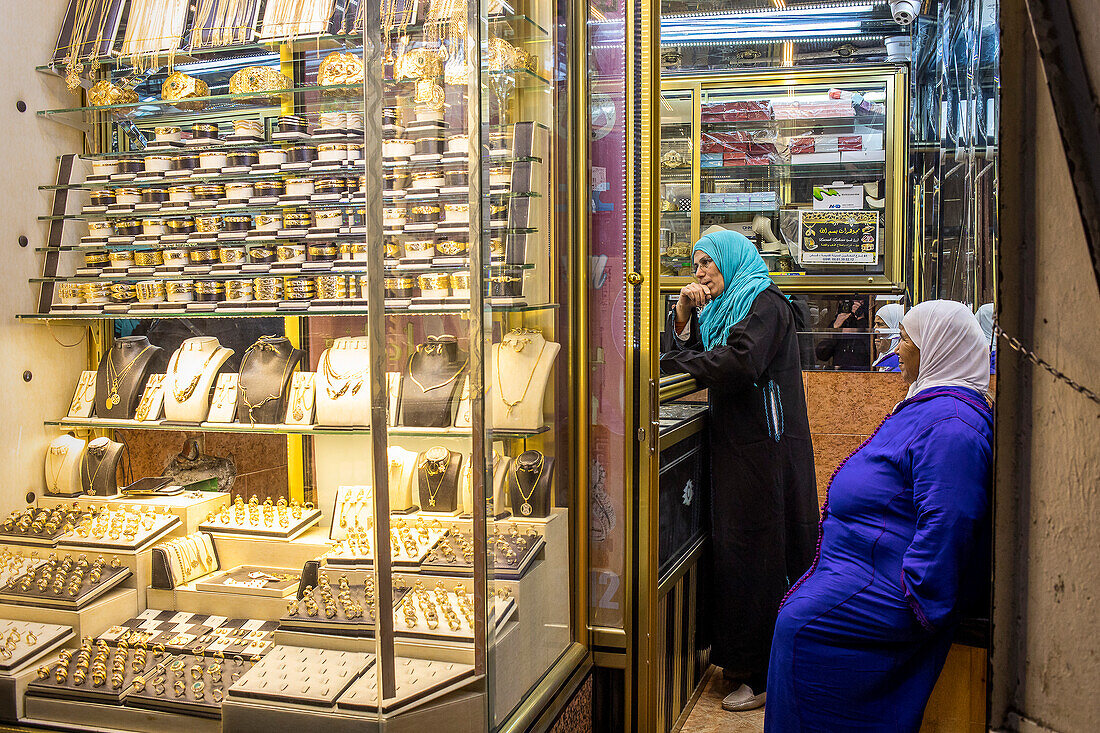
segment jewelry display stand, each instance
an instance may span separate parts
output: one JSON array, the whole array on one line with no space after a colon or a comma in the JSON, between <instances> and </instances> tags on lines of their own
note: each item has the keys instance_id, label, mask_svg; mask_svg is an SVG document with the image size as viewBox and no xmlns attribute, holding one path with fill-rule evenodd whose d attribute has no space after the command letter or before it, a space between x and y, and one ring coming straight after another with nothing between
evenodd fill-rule
<instances>
[{"instance_id":1,"label":"jewelry display stand","mask_svg":"<svg viewBox=\"0 0 1100 733\"><path fill-rule=\"evenodd\" d=\"M400 657L395 657L394 666L396 677L396 697L383 702L381 711L389 713L465 684L473 676L474 666L467 664ZM337 708L341 710L373 712L378 710L381 697L375 669L373 667L353 683L337 701Z\"/></svg>"},{"instance_id":2,"label":"jewelry display stand","mask_svg":"<svg viewBox=\"0 0 1100 733\"><path fill-rule=\"evenodd\" d=\"M512 331L505 335L501 343L493 346L490 368L491 384L487 386L488 400L492 407L492 424L496 430L536 431L544 424L543 403L552 368L560 349L560 344L546 340L538 330L521 329Z\"/></svg>"},{"instance_id":3,"label":"jewelry display stand","mask_svg":"<svg viewBox=\"0 0 1100 733\"><path fill-rule=\"evenodd\" d=\"M459 513L458 494L464 455L438 446L428 449L417 458L417 469L415 477L421 511L430 513L455 514Z\"/></svg>"},{"instance_id":4,"label":"jewelry display stand","mask_svg":"<svg viewBox=\"0 0 1100 733\"><path fill-rule=\"evenodd\" d=\"M458 394L468 365L468 356L459 351L457 341L452 335L430 337L426 343L419 344L409 358L401 380L400 413L399 425L411 427L448 427L453 426Z\"/></svg>"},{"instance_id":5,"label":"jewelry display stand","mask_svg":"<svg viewBox=\"0 0 1100 733\"><path fill-rule=\"evenodd\" d=\"M0 672L6 673L18 668L32 660L44 656L73 638L74 634L71 627L61 625L0 619L0 640L8 656L0 655ZM14 644L13 648L8 649L7 644Z\"/></svg>"},{"instance_id":6,"label":"jewelry display stand","mask_svg":"<svg viewBox=\"0 0 1100 733\"><path fill-rule=\"evenodd\" d=\"M493 578L520 579L537 558L544 544L542 536L532 529L526 534L513 536L502 534L493 536L490 540L493 563ZM443 576L472 577L472 541L471 534L450 530L433 548L422 566L422 570Z\"/></svg>"},{"instance_id":7,"label":"jewelry display stand","mask_svg":"<svg viewBox=\"0 0 1100 733\"><path fill-rule=\"evenodd\" d=\"M368 383L369 358L368 341L365 337L343 337L335 340L332 346L323 352L317 368L315 396L316 408L316 424L320 426L370 427L370 392Z\"/></svg>"},{"instance_id":8,"label":"jewelry display stand","mask_svg":"<svg viewBox=\"0 0 1100 733\"><path fill-rule=\"evenodd\" d=\"M197 591L228 593L270 598L285 598L296 593L301 577L300 571L251 565L243 565L224 572L214 574L203 580L195 582L194 586Z\"/></svg>"},{"instance_id":9,"label":"jewelry display stand","mask_svg":"<svg viewBox=\"0 0 1100 733\"><path fill-rule=\"evenodd\" d=\"M125 446L102 436L89 442L84 453L81 471L81 480L85 493L97 496L112 496L118 493L117 478L118 466Z\"/></svg>"},{"instance_id":10,"label":"jewelry display stand","mask_svg":"<svg viewBox=\"0 0 1100 733\"><path fill-rule=\"evenodd\" d=\"M241 358L240 377L236 403L236 420L243 424L277 424L286 412L286 401L292 373L302 359L303 352L293 347L288 338L264 336L246 350Z\"/></svg>"},{"instance_id":11,"label":"jewelry display stand","mask_svg":"<svg viewBox=\"0 0 1100 733\"><path fill-rule=\"evenodd\" d=\"M103 564L100 577L93 579L90 570L81 577L73 566L70 570L63 570L60 564L52 566L47 562L35 570L11 581L0 590L0 602L60 609L73 611L81 609L112 590L131 575L130 569L122 566L115 567L109 564ZM61 593L53 592L60 587ZM68 593L73 588L76 593Z\"/></svg>"},{"instance_id":12,"label":"jewelry display stand","mask_svg":"<svg viewBox=\"0 0 1100 733\"><path fill-rule=\"evenodd\" d=\"M172 513L150 513L139 519L135 534L128 536L124 534L126 522L133 522L136 513L119 508L107 510L105 520L101 526L109 527L102 535L97 535L94 529L96 522L87 520L71 532L59 539L59 547L76 551L106 551L137 552L150 546L168 534L182 527L182 521ZM82 527L86 533L82 533Z\"/></svg>"},{"instance_id":13,"label":"jewelry display stand","mask_svg":"<svg viewBox=\"0 0 1100 733\"><path fill-rule=\"evenodd\" d=\"M206 422L213 424L223 424L233 422L236 412L239 389L239 376L235 374L229 374L223 373L218 376Z\"/></svg>"},{"instance_id":14,"label":"jewelry display stand","mask_svg":"<svg viewBox=\"0 0 1100 733\"><path fill-rule=\"evenodd\" d=\"M470 391L469 376L463 380L462 388L459 394L459 399L454 421L454 427L467 428L471 427L471 410Z\"/></svg>"},{"instance_id":15,"label":"jewelry display stand","mask_svg":"<svg viewBox=\"0 0 1100 733\"><path fill-rule=\"evenodd\" d=\"M248 659L229 657L219 660L206 655L202 657L187 654L171 656L165 663L164 670L171 673L176 666L188 670L183 695L177 696L171 681L175 677L161 676L151 677L140 691L136 691L127 696L125 705L137 708L177 713L207 718L221 719L221 705L225 698L226 690L232 682L249 671L256 663ZM189 672L196 666L202 669L197 681ZM161 678L167 682L159 687L153 683ZM196 690L198 680L203 682L201 689ZM212 672L216 664L217 674Z\"/></svg>"},{"instance_id":16,"label":"jewelry display stand","mask_svg":"<svg viewBox=\"0 0 1100 733\"><path fill-rule=\"evenodd\" d=\"M69 661L62 660L37 670L38 678L28 686L28 696L37 696L79 700L109 705L121 705L126 696L136 690L136 686L154 678L163 671L166 660L163 656L159 658L150 650L140 655L140 650L102 647L102 651L96 651L92 646L91 640L86 638L81 643L87 645L87 651L79 650L73 654ZM89 670L93 659L104 658L107 663L104 683L97 684ZM88 667L79 665L79 661L85 653L89 663ZM78 670L84 670L83 677Z\"/></svg>"},{"instance_id":17,"label":"jewelry display stand","mask_svg":"<svg viewBox=\"0 0 1100 733\"><path fill-rule=\"evenodd\" d=\"M201 531L186 536L175 538L152 548L151 588L171 589L220 569L217 549L210 535Z\"/></svg>"},{"instance_id":18,"label":"jewelry display stand","mask_svg":"<svg viewBox=\"0 0 1100 733\"><path fill-rule=\"evenodd\" d=\"M150 372L159 371L163 357L163 350L151 344L145 336L132 336L115 339L113 346L102 359L97 372L95 392L95 413L98 418L116 420L129 419L133 416Z\"/></svg>"},{"instance_id":19,"label":"jewelry display stand","mask_svg":"<svg viewBox=\"0 0 1100 733\"><path fill-rule=\"evenodd\" d=\"M288 425L309 425L313 423L316 389L316 374L309 372L300 372L293 374L284 422Z\"/></svg>"},{"instance_id":20,"label":"jewelry display stand","mask_svg":"<svg viewBox=\"0 0 1100 733\"><path fill-rule=\"evenodd\" d=\"M222 492L205 492L189 491L184 493L168 496L130 498L120 495L109 497L80 496L67 501L52 497L41 497L38 501L39 505L46 507L64 506L76 504L86 511L92 507L101 508L105 506L115 509L143 508L147 507L158 513L166 512L178 516L183 524L179 534L190 534L198 531L198 526L211 512L215 512L230 502L230 494Z\"/></svg>"},{"instance_id":21,"label":"jewelry display stand","mask_svg":"<svg viewBox=\"0 0 1100 733\"><path fill-rule=\"evenodd\" d=\"M238 496L232 507L225 507L219 512L211 515L198 526L200 530L217 534L225 534L282 539L291 539L301 534L319 522L322 513L309 502L304 508L293 504L288 505L282 498L279 505L272 504L269 498L262 507L258 502L244 503L243 497Z\"/></svg>"},{"instance_id":22,"label":"jewelry display stand","mask_svg":"<svg viewBox=\"0 0 1100 733\"><path fill-rule=\"evenodd\" d=\"M444 532L441 525L436 528L425 526L411 528L404 525L403 520L397 520L403 524L391 527L390 536L391 559L394 568L417 569ZM373 542L373 531L368 529L364 531L347 531L344 536L322 559L327 565L338 566L373 566L374 559Z\"/></svg>"},{"instance_id":23,"label":"jewelry display stand","mask_svg":"<svg viewBox=\"0 0 1100 733\"><path fill-rule=\"evenodd\" d=\"M402 376L401 372L387 372L386 377L388 404L388 425L392 427L397 424L397 420L399 413L399 405Z\"/></svg>"},{"instance_id":24,"label":"jewelry display stand","mask_svg":"<svg viewBox=\"0 0 1100 733\"><path fill-rule=\"evenodd\" d=\"M344 636L356 638L373 638L377 621L377 610L373 579L368 573L359 572L332 578L334 582L331 586L318 581L329 589L327 595L318 587L307 586L299 596L287 603L279 623L279 632L292 632ZM394 604L399 603L404 592L394 590ZM321 571L321 575L335 576L332 571Z\"/></svg>"},{"instance_id":25,"label":"jewelry display stand","mask_svg":"<svg viewBox=\"0 0 1100 733\"><path fill-rule=\"evenodd\" d=\"M86 446L85 441L70 435L62 435L52 441L47 447L45 463L46 492L52 495L70 497L82 494L84 489L82 475Z\"/></svg>"},{"instance_id":26,"label":"jewelry display stand","mask_svg":"<svg viewBox=\"0 0 1100 733\"><path fill-rule=\"evenodd\" d=\"M276 646L230 688L229 697L255 698L302 705L332 706L352 682L374 664L374 654L321 650L298 647Z\"/></svg>"},{"instance_id":27,"label":"jewelry display stand","mask_svg":"<svg viewBox=\"0 0 1100 733\"><path fill-rule=\"evenodd\" d=\"M87 418L91 417L95 407L95 399L97 375L97 371L84 371L82 373L68 411L67 418Z\"/></svg>"},{"instance_id":28,"label":"jewelry display stand","mask_svg":"<svg viewBox=\"0 0 1100 733\"><path fill-rule=\"evenodd\" d=\"M164 413L166 421L194 424L202 423L207 417L210 404L210 394L216 374L233 353L231 349L221 347L216 337L196 337L184 341L169 362L165 379Z\"/></svg>"},{"instance_id":29,"label":"jewelry display stand","mask_svg":"<svg viewBox=\"0 0 1100 733\"><path fill-rule=\"evenodd\" d=\"M160 420L163 412L165 388L164 384L165 374L154 374L149 377L146 387L135 413L135 420L142 422L156 422Z\"/></svg>"},{"instance_id":30,"label":"jewelry display stand","mask_svg":"<svg viewBox=\"0 0 1100 733\"><path fill-rule=\"evenodd\" d=\"M445 591L423 590L419 599L414 591L406 594L394 610L394 628L396 637L469 644L473 644L472 614L467 600L465 611L459 601L460 597L453 588L467 588L467 584L446 582L441 580L435 588L452 588ZM515 599L493 596L487 608L487 620L492 633L507 622L515 611ZM448 615L444 608L448 608L453 616Z\"/></svg>"},{"instance_id":31,"label":"jewelry display stand","mask_svg":"<svg viewBox=\"0 0 1100 733\"><path fill-rule=\"evenodd\" d=\"M125 640L130 647L144 642L151 650L161 644L168 653L185 654L197 654L200 649L204 655L214 659L221 657L248 659L263 653L271 646L277 622L252 618L229 618L225 616L150 608L136 616L113 626L98 636L111 646Z\"/></svg>"},{"instance_id":32,"label":"jewelry display stand","mask_svg":"<svg viewBox=\"0 0 1100 733\"><path fill-rule=\"evenodd\" d=\"M534 517L545 517L550 513L554 463L554 458L545 456L541 452L530 450L512 460L508 473L506 483L509 505L514 515L525 518Z\"/></svg>"},{"instance_id":33,"label":"jewelry display stand","mask_svg":"<svg viewBox=\"0 0 1100 733\"><path fill-rule=\"evenodd\" d=\"M52 508L43 507L39 508L29 507L21 512L13 511L0 526L0 541L7 544L54 547L62 536L76 526L88 514L79 510L79 505L63 504Z\"/></svg>"}]
</instances>

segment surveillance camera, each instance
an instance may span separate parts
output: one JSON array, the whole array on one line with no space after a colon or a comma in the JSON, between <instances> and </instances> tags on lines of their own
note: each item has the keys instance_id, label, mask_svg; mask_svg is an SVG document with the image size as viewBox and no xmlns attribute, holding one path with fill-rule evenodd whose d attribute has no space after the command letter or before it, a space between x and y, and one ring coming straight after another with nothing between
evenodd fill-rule
<instances>
[{"instance_id":1,"label":"surveillance camera","mask_svg":"<svg viewBox=\"0 0 1100 733\"><path fill-rule=\"evenodd\" d=\"M894 21L900 25L907 26L914 22L920 11L920 4L918 0L890 0L890 7Z\"/></svg>"}]
</instances>

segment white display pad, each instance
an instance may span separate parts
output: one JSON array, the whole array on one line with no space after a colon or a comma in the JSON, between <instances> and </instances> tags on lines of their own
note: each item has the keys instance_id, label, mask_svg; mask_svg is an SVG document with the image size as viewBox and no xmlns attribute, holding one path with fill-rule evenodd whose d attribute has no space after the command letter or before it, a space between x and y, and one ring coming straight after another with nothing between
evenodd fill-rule
<instances>
[{"instance_id":1,"label":"white display pad","mask_svg":"<svg viewBox=\"0 0 1100 733\"><path fill-rule=\"evenodd\" d=\"M152 422L159 421L163 413L165 392L164 380L165 374L152 374L148 379L142 396L135 413L135 420L142 422Z\"/></svg>"},{"instance_id":2,"label":"white display pad","mask_svg":"<svg viewBox=\"0 0 1100 733\"><path fill-rule=\"evenodd\" d=\"M149 546L170 533L183 527L179 518L163 509L142 515L130 508L112 508L102 511L93 519L86 519L76 529L60 538L59 547L73 550L136 551ZM132 524L134 516L139 516L136 533L131 536L124 535L126 524Z\"/></svg>"},{"instance_id":3,"label":"white display pad","mask_svg":"<svg viewBox=\"0 0 1100 733\"><path fill-rule=\"evenodd\" d=\"M284 422L288 425L312 425L314 413L316 386L314 373L301 371L293 374Z\"/></svg>"},{"instance_id":4,"label":"white display pad","mask_svg":"<svg viewBox=\"0 0 1100 733\"><path fill-rule=\"evenodd\" d=\"M89 418L94 410L95 394L95 385L97 372L93 370L82 372L67 414L68 417Z\"/></svg>"},{"instance_id":5,"label":"white display pad","mask_svg":"<svg viewBox=\"0 0 1100 733\"><path fill-rule=\"evenodd\" d=\"M210 423L229 423L234 421L236 416L236 408L239 380L239 374L222 374L218 377L206 421Z\"/></svg>"}]
</instances>

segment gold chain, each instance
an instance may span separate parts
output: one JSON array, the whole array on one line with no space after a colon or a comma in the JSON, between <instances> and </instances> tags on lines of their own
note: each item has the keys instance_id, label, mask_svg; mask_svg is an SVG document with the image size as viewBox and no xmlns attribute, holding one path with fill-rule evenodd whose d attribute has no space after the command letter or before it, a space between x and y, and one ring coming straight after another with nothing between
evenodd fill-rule
<instances>
[{"instance_id":1,"label":"gold chain","mask_svg":"<svg viewBox=\"0 0 1100 733\"><path fill-rule=\"evenodd\" d=\"M182 391L178 387L178 374L174 368L172 371L172 394L178 404L184 403L191 397L204 374L206 369L210 364L221 349L221 347L217 345L187 386ZM176 361L176 366L179 366L179 358L177 354Z\"/></svg>"},{"instance_id":2,"label":"gold chain","mask_svg":"<svg viewBox=\"0 0 1100 733\"><path fill-rule=\"evenodd\" d=\"M496 366L498 387L501 399L507 407L507 415L511 415L513 409L518 405L523 402L531 384L539 362L547 344L544 339L538 355L532 364L532 368L522 393L517 400L511 401L505 397L501 378L502 367L500 353L503 352L503 348L499 349Z\"/></svg>"},{"instance_id":3,"label":"gold chain","mask_svg":"<svg viewBox=\"0 0 1100 733\"><path fill-rule=\"evenodd\" d=\"M111 409L120 402L120 397L118 393L118 389L125 374L132 368L145 352L154 347L150 345L142 349L142 351L121 370L113 369L113 359L111 353L108 353L106 367L109 389L106 401L107 408ZM110 375L114 370L114 376Z\"/></svg>"},{"instance_id":4,"label":"gold chain","mask_svg":"<svg viewBox=\"0 0 1100 733\"><path fill-rule=\"evenodd\" d=\"M436 506L436 498L444 480L449 466L451 456L448 450L447 455L441 466L439 462L431 460L426 457L421 466L425 471L425 484L427 485L429 496L429 506ZM430 481L431 476L436 474L440 477L433 492Z\"/></svg>"}]
</instances>

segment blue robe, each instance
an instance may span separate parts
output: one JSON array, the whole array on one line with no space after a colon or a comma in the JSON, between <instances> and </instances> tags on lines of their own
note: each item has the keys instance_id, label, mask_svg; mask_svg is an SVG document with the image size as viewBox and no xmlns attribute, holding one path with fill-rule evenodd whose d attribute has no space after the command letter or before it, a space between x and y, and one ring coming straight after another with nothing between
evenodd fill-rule
<instances>
[{"instance_id":1,"label":"blue robe","mask_svg":"<svg viewBox=\"0 0 1100 733\"><path fill-rule=\"evenodd\" d=\"M992 415L983 397L971 389L934 387L902 402L869 439L836 470L823 508L817 559L785 598L775 627L769 667L765 731L769 733L859 731L890 732L919 731L925 705L947 656L963 597L987 559L987 512L992 453Z\"/></svg>"},{"instance_id":2,"label":"blue robe","mask_svg":"<svg viewBox=\"0 0 1100 733\"><path fill-rule=\"evenodd\" d=\"M900 372L899 356L895 350L888 353L879 359L873 364L873 368L877 371L890 372Z\"/></svg>"}]
</instances>

